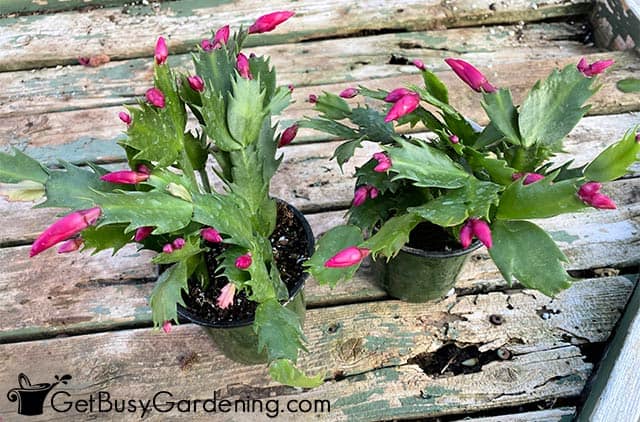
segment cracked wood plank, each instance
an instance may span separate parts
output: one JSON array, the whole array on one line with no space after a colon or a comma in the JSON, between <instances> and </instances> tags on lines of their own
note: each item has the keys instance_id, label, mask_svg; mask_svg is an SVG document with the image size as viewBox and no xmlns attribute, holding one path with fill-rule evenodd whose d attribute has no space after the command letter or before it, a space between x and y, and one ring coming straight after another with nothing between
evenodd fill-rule
<instances>
[{"instance_id":1,"label":"cracked wood plank","mask_svg":"<svg viewBox=\"0 0 640 422\"><path fill-rule=\"evenodd\" d=\"M250 25L258 16L276 10L296 10L296 17L272 33L252 37L250 43L257 44L289 43L331 37L341 37L374 31L418 31L438 28L535 21L548 18L583 14L590 10L590 2L585 0L566 1L562 0L517 0L501 3L485 0L478 1L460 0L445 2L438 0L396 0L383 2L331 0L320 2L310 0L296 1L282 0L260 3L245 0L221 1L182 0L164 3L156 10L130 10L118 8L99 9L80 14L74 12L3 19L3 37L0 41L0 71L34 68L76 63L77 57L105 54L116 60L151 55L157 36L162 34L168 38L170 49L175 52L183 52L191 48L203 38L210 36L210 31L228 23L234 27Z\"/></svg>"},{"instance_id":2,"label":"cracked wood plank","mask_svg":"<svg viewBox=\"0 0 640 422\"><path fill-rule=\"evenodd\" d=\"M0 15L20 14L31 13L51 13L51 12L109 6L118 6L125 5L133 0L3 0L0 4Z\"/></svg>"},{"instance_id":3,"label":"cracked wood plank","mask_svg":"<svg viewBox=\"0 0 640 422\"><path fill-rule=\"evenodd\" d=\"M506 414L498 416L474 418L471 419L467 417L466 418L457 420L457 422L465 421L468 422L503 422L508 420L510 422L529 422L533 421L538 422L566 422L572 420L576 413L576 407L562 407L554 409L535 411L513 414Z\"/></svg>"},{"instance_id":4,"label":"cracked wood plank","mask_svg":"<svg viewBox=\"0 0 640 422\"><path fill-rule=\"evenodd\" d=\"M92 257L84 255L57 255L53 249L45 252L32 260L27 259L29 246L0 248L0 261L5 262L4 272L0 276L0 319L5 322L0 329L0 341L13 341L30 337L49 337L63 333L73 334L129 326L150 325L150 314L147 301L157 275L157 268L149 263L149 255L135 256L132 246L117 254L114 262L106 251ZM605 191L618 203L619 209L605 212L595 211L558 217L540 223L554 236L560 247L570 260L569 269L583 269L603 267L628 267L640 264L638 249L629 246L640 242L640 179L629 179L608 184ZM326 286L319 286L313 279L308 283L306 299L310 306L325 306L386 298L385 293L376 284L370 266L364 265L351 282L343 283L333 290ZM472 294L506 288L506 284L484 248L472 253L457 282L456 289L459 294ZM313 231L318 235L342 221L342 211L308 215ZM95 276L91 270L102 268Z\"/></svg>"},{"instance_id":5,"label":"cracked wood plank","mask_svg":"<svg viewBox=\"0 0 640 422\"><path fill-rule=\"evenodd\" d=\"M326 371L328 381L317 389L306 391L275 385L262 365L246 366L229 361L216 351L200 328L191 324L177 326L169 336L149 329L127 330L57 339L0 345L0 352L6 358L0 361L0 385L14 385L18 374L27 370L41 378L69 372L74 378L65 389L77 400L97 391L109 391L112 397L150 398L156 391L167 390L180 398L205 399L219 389L219 397L238 398L316 399L331 400L331 413L313 415L322 420L372 420L468 413L555 398L577 397L593 368L575 343L605 342L633 288L633 283L622 276L579 282L553 300L534 292L493 293L476 297L453 297L428 305L388 301L327 308L307 311L306 330L310 353L301 357L300 366L310 372ZM472 371L455 375L448 372L427 373L411 360L418 355L432 354L451 342L487 349L504 348L512 354L505 361L496 357ZM67 420L88 416L70 413L56 416L48 405L45 410L46 420ZM3 399L0 403L0 416L9 417L15 413L14 405ZM502 313L504 321L499 327L489 323L489 316L496 312ZM538 311L545 307L556 310L550 318L542 319ZM154 412L148 420L165 420L168 415ZM578 327L569 337L563 328L577 323ZM202 420L212 415L196 414L193 420ZM225 420L232 420L236 415L222 415ZM576 303L584 303L584 309L576 310ZM294 415L282 414L286 421ZM141 416L127 415L132 420Z\"/></svg>"},{"instance_id":6,"label":"cracked wood plank","mask_svg":"<svg viewBox=\"0 0 640 422\"><path fill-rule=\"evenodd\" d=\"M578 40L585 37L584 22L578 21L573 23L546 23L492 27L475 27L423 32L399 33L353 38L346 42L343 38L294 44L259 47L250 50L258 55L268 55L278 71L278 82L283 85L306 86L415 74L416 70L408 61L420 57L430 68L440 71L448 69L443 59L453 54L478 65L497 67L503 64L530 60L587 55L596 51ZM150 57L113 62L97 67L72 66L0 73L0 115L38 114L55 111L113 106L134 102L134 96L143 96L152 80L154 60ZM173 55L168 60L174 68L188 72L192 69L191 54ZM390 64L392 56L399 63L405 64Z\"/></svg>"},{"instance_id":7,"label":"cracked wood plank","mask_svg":"<svg viewBox=\"0 0 640 422\"><path fill-rule=\"evenodd\" d=\"M124 155L115 142L123 137L124 126L117 116L122 107L99 108L47 113L36 115L28 114L4 118L0 131L0 150L7 150L11 147L15 147L46 163L55 163L61 158L74 163L91 161L110 162L124 160ZM640 93L623 93L615 88L616 81L640 73L640 61L629 52L590 54L587 60L592 61L608 57L615 57L618 66L603 76L603 88L592 98L590 113L594 115L621 113L631 111L640 111ZM505 64L499 67L493 67L488 77L494 82L512 89L515 103L520 103L528 89L539 79L546 77L554 67L577 63L579 56L550 60L532 60ZM483 124L488 121L480 105L481 96L475 94L450 71L440 71L439 75L450 87L450 100L463 114ZM294 102L281 117L281 126L286 127L305 116L315 116L312 105L306 101L310 93L318 93L324 91L337 92L356 82L304 87L295 90L293 96ZM366 86L390 90L402 85L421 83L417 69L412 69L412 74L365 81ZM298 140L308 141L327 140L327 135L311 130L299 130ZM424 131L424 127L416 126L412 132ZM349 102L356 104L362 98L356 97ZM382 107L378 102L375 107ZM407 131L406 127L400 131Z\"/></svg>"}]
</instances>

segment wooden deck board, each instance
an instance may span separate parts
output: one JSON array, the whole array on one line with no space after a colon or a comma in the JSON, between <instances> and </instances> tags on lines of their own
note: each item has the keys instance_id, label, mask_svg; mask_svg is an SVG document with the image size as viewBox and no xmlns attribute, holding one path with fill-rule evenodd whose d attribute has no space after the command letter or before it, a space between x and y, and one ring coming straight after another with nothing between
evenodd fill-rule
<instances>
[{"instance_id":1,"label":"wooden deck board","mask_svg":"<svg viewBox=\"0 0 640 422\"><path fill-rule=\"evenodd\" d=\"M278 73L279 83L298 87L415 74L417 70L407 61L419 57L429 66L438 71L449 69L442 59L454 55L483 66L499 66L504 63L587 55L595 52L594 47L583 44L585 22L577 21L572 24L564 23L546 23L492 27L474 27L421 32L397 33L355 38L349 40L339 39L251 48L255 54L269 56ZM142 96L152 81L153 56L113 62L95 68L84 67L80 65L0 73L0 115L37 114L48 112L114 106L132 102L134 96ZM191 54L170 55L169 63L179 70L192 71ZM408 64L390 64L393 55L396 63L406 60Z\"/></svg>"},{"instance_id":2,"label":"wooden deck board","mask_svg":"<svg viewBox=\"0 0 640 422\"><path fill-rule=\"evenodd\" d=\"M52 249L31 260L28 259L28 246L0 248L0 261L8 263L0 277L0 302L1 316L5 323L0 329L0 341L13 341L27 336L48 337L61 333L71 334L137 324L150 324L150 312L146 302L154 284L144 280L154 280L158 270L148 262L148 252L138 257L132 247L122 251L113 260L107 252L91 257L76 254L59 256ZM640 242L640 205L637 198L640 193L640 179L635 178L608 184L606 191L620 205L617 211L594 211L540 221L541 225L551 233L570 260L568 268L576 270L605 267L626 268L640 265L639 249L628 246ZM342 284L334 290L311 281L307 289L307 303L314 307L386 298L385 294L375 283L369 268L365 266L351 282ZM506 288L506 284L483 248L473 254L460 276L456 288L459 293L470 294ZM342 220L342 211L309 215L309 219L315 234L319 235Z\"/></svg>"},{"instance_id":3,"label":"wooden deck board","mask_svg":"<svg viewBox=\"0 0 640 422\"><path fill-rule=\"evenodd\" d=\"M509 406L549 398L576 397L593 367L575 344L605 341L632 289L633 283L624 276L579 282L553 300L530 291L449 298L429 305L389 301L351 305L307 311L306 332L312 354L302 356L301 366L311 372L328 371L329 380L338 374L341 381L329 381L319 388L306 392L273 385L262 366L244 366L231 362L217 353L199 327L190 324L178 326L169 336L147 329L128 330L58 339L1 345L0 352L7 358L0 361L0 385L12 385L18 373L28 368L35 375L71 373L74 379L67 388L77 398L99 390L108 390L115 397L130 395L144 397L165 388L178 396L203 399L220 388L224 397L269 397L269 391L277 392L279 399L327 399L331 401L332 414L317 416L327 420L377 420L386 418L431 416ZM478 372L466 374L427 374L408 360L422 353L433 353L451 341L461 345L476 344L484 353L502 348L512 352L512 359L490 361ZM489 322L489 315L498 312L505 318L503 324L497 327ZM550 318L544 319L537 312L544 307L555 310ZM7 416L13 411L0 401L0 416Z\"/></svg>"},{"instance_id":4,"label":"wooden deck board","mask_svg":"<svg viewBox=\"0 0 640 422\"><path fill-rule=\"evenodd\" d=\"M251 42L260 45L353 35L368 31L417 31L444 27L454 27L537 20L559 16L567 16L585 13L589 10L589 2L585 0L514 0L491 6L494 2L490 0L475 1L459 0L442 3L438 0L397 0L374 3L363 1L346 3L340 0L318 2L311 0L295 1L281 0L257 4L249 0L210 2L195 0L182 0L163 4L159 11L143 11L139 13L123 13L122 8L109 8L80 13L72 12L4 19L3 36L0 40L0 71L37 68L77 62L77 57L105 54L115 60L145 56L151 53L158 35L168 36L170 48L176 52L185 51L210 34L210 30L226 24L237 26L250 24L260 15L276 10L295 9L296 17L273 33L252 37ZM44 41L48 44L46 49L41 48Z\"/></svg>"}]
</instances>

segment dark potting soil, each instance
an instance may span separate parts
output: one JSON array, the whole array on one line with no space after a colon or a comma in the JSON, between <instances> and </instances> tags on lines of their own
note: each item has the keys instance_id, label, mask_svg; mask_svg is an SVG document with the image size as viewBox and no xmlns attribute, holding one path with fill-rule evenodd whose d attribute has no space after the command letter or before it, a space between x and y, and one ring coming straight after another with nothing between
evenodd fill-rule
<instances>
[{"instance_id":1,"label":"dark potting soil","mask_svg":"<svg viewBox=\"0 0 640 422\"><path fill-rule=\"evenodd\" d=\"M408 245L413 248L429 251L440 251L449 252L462 249L462 247L459 242L455 239L443 228L429 222L422 222L410 233L410 237Z\"/></svg>"},{"instance_id":2,"label":"dark potting soil","mask_svg":"<svg viewBox=\"0 0 640 422\"><path fill-rule=\"evenodd\" d=\"M233 303L227 309L220 309L215 302L229 279L221 275L221 270L216 271L220 262L218 257L225 249L224 244L214 244L208 243L210 250L205 256L210 276L210 282L205 290L193 277L188 283L188 292L183 292L183 299L190 312L211 323L219 322L246 321L253 319L257 305L256 303L248 300L244 292L236 293ZM282 203L278 203L277 225L273 233L270 237L274 259L283 281L291 293L292 289L303 273L303 262L309 258L307 250L308 246L305 236L305 230L292 211Z\"/></svg>"}]
</instances>

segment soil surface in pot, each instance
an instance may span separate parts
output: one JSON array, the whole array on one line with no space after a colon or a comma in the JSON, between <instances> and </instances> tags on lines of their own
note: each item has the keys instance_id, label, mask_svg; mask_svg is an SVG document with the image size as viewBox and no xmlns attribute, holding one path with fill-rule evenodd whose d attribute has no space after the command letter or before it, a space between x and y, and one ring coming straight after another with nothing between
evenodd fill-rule
<instances>
[{"instance_id":1,"label":"soil surface in pot","mask_svg":"<svg viewBox=\"0 0 640 422\"><path fill-rule=\"evenodd\" d=\"M236 294L233 303L226 309L221 309L216 305L216 301L221 292L222 287L228 283L227 278L221 275L221 271L215 272L220 263L218 257L223 251L226 246L219 244L208 244L211 250L205 255L210 276L210 282L206 290L193 278L188 281L188 293L183 291L183 299L190 312L210 322L226 322L252 320L257 306L255 302L249 301L243 292ZM273 254L282 279L290 293L304 271L303 262L309 258L307 251L308 247L303 226L296 218L293 212L282 203L278 203L277 225L270 238Z\"/></svg>"},{"instance_id":2,"label":"soil surface in pot","mask_svg":"<svg viewBox=\"0 0 640 422\"><path fill-rule=\"evenodd\" d=\"M455 239L445 230L439 226L426 221L418 225L410 234L408 246L417 249L428 251L440 251L449 252L463 249L459 242Z\"/></svg>"}]
</instances>

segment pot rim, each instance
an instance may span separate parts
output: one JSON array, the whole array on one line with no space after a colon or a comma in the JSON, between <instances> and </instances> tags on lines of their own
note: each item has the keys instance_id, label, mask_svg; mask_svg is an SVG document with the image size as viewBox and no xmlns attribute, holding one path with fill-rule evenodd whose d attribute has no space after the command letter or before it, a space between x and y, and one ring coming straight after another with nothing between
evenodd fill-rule
<instances>
[{"instance_id":1,"label":"pot rim","mask_svg":"<svg viewBox=\"0 0 640 422\"><path fill-rule=\"evenodd\" d=\"M213 322L207 320L200 317L182 305L177 304L177 312L180 317L201 326L213 328L233 328L244 327L252 325L254 321L254 317L250 319L244 320L225 321ZM307 252L309 257L315 252L315 238L309 223L302 213L297 208L283 200L275 198L276 201L285 205L294 215L297 220L301 223L307 239ZM294 285L289 298L286 302L282 303L284 307L291 302L301 292L305 282L310 273L304 271Z\"/></svg>"},{"instance_id":2,"label":"pot rim","mask_svg":"<svg viewBox=\"0 0 640 422\"><path fill-rule=\"evenodd\" d=\"M411 247L406 244L401 248L401 251L408 254L428 258L442 258L455 257L465 255L470 253L480 248L483 244L478 240L476 238L468 248L464 249L458 249L450 251L429 251L421 249Z\"/></svg>"}]
</instances>

